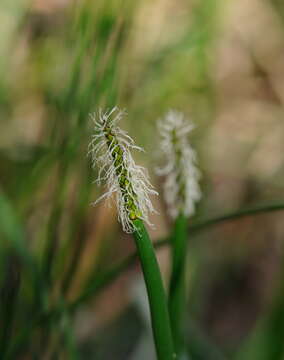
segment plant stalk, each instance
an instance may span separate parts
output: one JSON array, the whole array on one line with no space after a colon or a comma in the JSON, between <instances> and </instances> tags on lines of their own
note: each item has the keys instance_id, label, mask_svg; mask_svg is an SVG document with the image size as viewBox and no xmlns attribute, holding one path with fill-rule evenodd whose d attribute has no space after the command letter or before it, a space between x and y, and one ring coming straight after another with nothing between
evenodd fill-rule
<instances>
[{"instance_id":1,"label":"plant stalk","mask_svg":"<svg viewBox=\"0 0 284 360\"><path fill-rule=\"evenodd\" d=\"M184 215L180 214L175 221L173 233L171 237L172 259L172 267L170 283L169 302L168 301L171 325L173 336L175 351L177 355L177 359L180 359L185 350L184 333L184 315L186 302L185 279L186 256L187 250L187 219Z\"/></svg>"},{"instance_id":2,"label":"plant stalk","mask_svg":"<svg viewBox=\"0 0 284 360\"><path fill-rule=\"evenodd\" d=\"M150 310L152 327L157 357L158 360L172 360L176 358L174 351L169 315L167 305L166 296L159 267L151 241L142 221L137 218L134 222L136 230L133 234L135 240L140 261L144 277L145 284L147 289L148 298Z\"/></svg>"}]
</instances>

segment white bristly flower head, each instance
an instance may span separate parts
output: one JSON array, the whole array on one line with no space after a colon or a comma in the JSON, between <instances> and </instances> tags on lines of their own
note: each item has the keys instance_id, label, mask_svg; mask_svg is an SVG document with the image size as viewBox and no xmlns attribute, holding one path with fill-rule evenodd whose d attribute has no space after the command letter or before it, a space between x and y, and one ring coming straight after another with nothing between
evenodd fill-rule
<instances>
[{"instance_id":1,"label":"white bristly flower head","mask_svg":"<svg viewBox=\"0 0 284 360\"><path fill-rule=\"evenodd\" d=\"M134 145L133 141L127 133L120 129L117 125L118 121L125 115L125 111L120 111L116 106L113 109L104 113L100 109L97 114L92 114L92 119L94 123L94 132L89 148L88 154L91 156L93 167L98 166L99 170L96 182L100 185L105 182L108 188L107 192L93 203L96 204L103 199L111 199L115 194L118 211L118 218L122 225L124 231L131 234L135 229L133 222L136 219L142 219L150 225L148 215L154 211L150 198L152 194L158 195L150 183L146 169L135 164L131 154L131 150L143 151L143 149Z\"/></svg>"},{"instance_id":2,"label":"white bristly flower head","mask_svg":"<svg viewBox=\"0 0 284 360\"><path fill-rule=\"evenodd\" d=\"M201 190L198 182L200 178L200 173L196 165L197 160L196 151L189 145L188 136L195 126L185 118L184 114L174 110L170 110L163 119L158 120L158 128L161 138L160 147L163 158L165 162L165 166L161 168L157 169L157 174L165 177L164 188L164 195L171 217L175 218L180 214L187 216L193 215L195 211L195 204L201 197Z\"/></svg>"}]
</instances>

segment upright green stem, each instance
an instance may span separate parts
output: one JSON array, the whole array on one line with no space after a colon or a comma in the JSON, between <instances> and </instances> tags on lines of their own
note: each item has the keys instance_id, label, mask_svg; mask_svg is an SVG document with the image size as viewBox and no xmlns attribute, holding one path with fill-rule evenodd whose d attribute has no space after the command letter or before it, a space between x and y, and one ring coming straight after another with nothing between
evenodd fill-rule
<instances>
[{"instance_id":1,"label":"upright green stem","mask_svg":"<svg viewBox=\"0 0 284 360\"><path fill-rule=\"evenodd\" d=\"M169 303L169 310L171 323L171 327L173 332L174 345L177 356L177 359L180 359L182 354L185 350L184 337L184 321L183 323L186 298L185 300L185 272L186 260L187 238L187 218L183 215L179 215L175 221L174 230L171 239L172 253L172 269L170 282Z\"/></svg>"},{"instance_id":2,"label":"upright green stem","mask_svg":"<svg viewBox=\"0 0 284 360\"><path fill-rule=\"evenodd\" d=\"M151 316L152 327L156 349L157 357L158 360L172 360L176 358L174 351L172 336L166 298L159 267L151 241L142 221L137 218L134 222L136 230L133 235L135 239L138 253L142 269L147 290Z\"/></svg>"}]
</instances>

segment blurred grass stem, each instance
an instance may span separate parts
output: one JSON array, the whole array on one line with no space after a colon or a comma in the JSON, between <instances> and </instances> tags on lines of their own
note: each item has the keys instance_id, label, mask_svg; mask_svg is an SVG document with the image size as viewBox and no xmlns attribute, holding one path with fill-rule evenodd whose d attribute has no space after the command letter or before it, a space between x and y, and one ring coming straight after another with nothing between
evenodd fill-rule
<instances>
[{"instance_id":1,"label":"blurred grass stem","mask_svg":"<svg viewBox=\"0 0 284 360\"><path fill-rule=\"evenodd\" d=\"M1 287L1 296L0 301L1 307L0 312L1 316L0 337L0 350L1 358L5 356L7 349L9 345L13 328L14 318L16 312L16 308L17 298L19 290L20 284L20 265L18 260L18 256L12 253L6 255L6 259L4 260L5 266L5 272L3 281L3 285Z\"/></svg>"},{"instance_id":2,"label":"blurred grass stem","mask_svg":"<svg viewBox=\"0 0 284 360\"><path fill-rule=\"evenodd\" d=\"M183 321L186 301L185 280L186 255L187 251L187 218L182 213L175 219L174 229L170 240L171 244L172 269L171 274L169 296L169 311L174 342L175 350L177 355L177 359L181 359L182 354L185 351Z\"/></svg>"}]
</instances>

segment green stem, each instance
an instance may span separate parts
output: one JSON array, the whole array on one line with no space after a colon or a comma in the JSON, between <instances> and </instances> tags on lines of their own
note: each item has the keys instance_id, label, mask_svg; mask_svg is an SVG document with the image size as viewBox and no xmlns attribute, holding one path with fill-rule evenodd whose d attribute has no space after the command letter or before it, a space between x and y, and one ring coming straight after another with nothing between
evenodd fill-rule
<instances>
[{"instance_id":1,"label":"green stem","mask_svg":"<svg viewBox=\"0 0 284 360\"><path fill-rule=\"evenodd\" d=\"M177 355L177 359L180 359L185 350L184 337L184 331L183 327L184 323L184 313L186 300L185 297L186 292L185 289L185 269L186 263L187 241L187 219L184 215L179 215L176 220L174 226L174 230L171 238L172 256L172 269L170 282L169 303L169 311L174 342L175 350Z\"/></svg>"},{"instance_id":2,"label":"green stem","mask_svg":"<svg viewBox=\"0 0 284 360\"><path fill-rule=\"evenodd\" d=\"M157 358L159 360L171 360L175 359L175 356L171 332L169 316L167 307L166 296L163 285L159 267L151 241L142 221L137 219L134 223L136 230L133 235L135 240L147 290L149 304L150 308L152 328L156 348Z\"/></svg>"}]
</instances>

